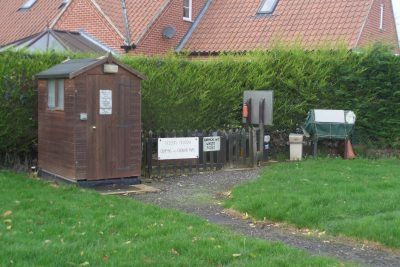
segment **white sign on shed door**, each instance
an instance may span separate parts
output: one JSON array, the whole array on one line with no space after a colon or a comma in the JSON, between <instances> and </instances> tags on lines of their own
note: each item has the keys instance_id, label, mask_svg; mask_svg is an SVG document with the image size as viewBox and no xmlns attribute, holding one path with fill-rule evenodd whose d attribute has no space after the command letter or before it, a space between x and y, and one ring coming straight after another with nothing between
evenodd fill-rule
<instances>
[{"instance_id":1,"label":"white sign on shed door","mask_svg":"<svg viewBox=\"0 0 400 267\"><path fill-rule=\"evenodd\" d=\"M161 160L184 159L195 159L199 157L199 137L193 137L189 138L158 138L158 159Z\"/></svg>"},{"instance_id":2,"label":"white sign on shed door","mask_svg":"<svg viewBox=\"0 0 400 267\"><path fill-rule=\"evenodd\" d=\"M99 111L100 115L111 115L112 113L112 90L100 90L99 97L100 97L99 101L99 105L100 109Z\"/></svg>"}]
</instances>

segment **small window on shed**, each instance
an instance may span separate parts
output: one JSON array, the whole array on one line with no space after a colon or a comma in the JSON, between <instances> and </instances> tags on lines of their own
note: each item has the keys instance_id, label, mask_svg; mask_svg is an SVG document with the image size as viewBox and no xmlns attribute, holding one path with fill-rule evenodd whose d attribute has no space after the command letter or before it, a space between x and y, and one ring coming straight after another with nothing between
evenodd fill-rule
<instances>
[{"instance_id":1,"label":"small window on shed","mask_svg":"<svg viewBox=\"0 0 400 267\"><path fill-rule=\"evenodd\" d=\"M48 80L48 106L50 109L54 109L55 107L55 80Z\"/></svg>"},{"instance_id":2,"label":"small window on shed","mask_svg":"<svg viewBox=\"0 0 400 267\"><path fill-rule=\"evenodd\" d=\"M37 0L28 0L17 10L20 11L21 11L29 9L35 4Z\"/></svg>"},{"instance_id":3,"label":"small window on shed","mask_svg":"<svg viewBox=\"0 0 400 267\"><path fill-rule=\"evenodd\" d=\"M258 13L263 14L272 14L274 11L276 7L279 0L263 0L263 1L259 10Z\"/></svg>"},{"instance_id":4,"label":"small window on shed","mask_svg":"<svg viewBox=\"0 0 400 267\"><path fill-rule=\"evenodd\" d=\"M63 79L59 79L58 82L58 103L57 108L62 109L64 109L64 81Z\"/></svg>"},{"instance_id":5,"label":"small window on shed","mask_svg":"<svg viewBox=\"0 0 400 267\"><path fill-rule=\"evenodd\" d=\"M189 21L191 21L192 17L192 0L183 0L183 19Z\"/></svg>"},{"instance_id":6,"label":"small window on shed","mask_svg":"<svg viewBox=\"0 0 400 267\"><path fill-rule=\"evenodd\" d=\"M55 80L54 79L50 79L49 81L48 79L48 108L51 109L63 110L64 108L64 81L63 79L59 79Z\"/></svg>"}]
</instances>

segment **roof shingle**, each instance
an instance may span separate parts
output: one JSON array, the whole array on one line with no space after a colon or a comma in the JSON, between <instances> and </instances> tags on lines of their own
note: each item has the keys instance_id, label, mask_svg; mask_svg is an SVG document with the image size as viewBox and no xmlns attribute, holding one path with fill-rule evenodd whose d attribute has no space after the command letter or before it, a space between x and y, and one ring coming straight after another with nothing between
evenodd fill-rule
<instances>
[{"instance_id":1,"label":"roof shingle","mask_svg":"<svg viewBox=\"0 0 400 267\"><path fill-rule=\"evenodd\" d=\"M273 14L269 15L256 14L260 6L261 0L232 0L218 1L214 0L183 49L193 52L204 52L209 53L214 52L233 51L237 52L260 48L268 48L274 43L297 43L306 48L310 48L320 45L336 46L342 43L350 48L354 47L373 0L280 0Z\"/></svg>"},{"instance_id":2,"label":"roof shingle","mask_svg":"<svg viewBox=\"0 0 400 267\"><path fill-rule=\"evenodd\" d=\"M170 0L126 0L127 13L129 24L131 36L130 37L133 43L137 44L142 34L145 33L149 26L149 24L159 13L165 5ZM111 0L95 0L105 14L108 16L121 33L126 34L124 23L121 1Z\"/></svg>"},{"instance_id":3,"label":"roof shingle","mask_svg":"<svg viewBox=\"0 0 400 267\"><path fill-rule=\"evenodd\" d=\"M56 17L63 9L60 9L61 1L42 1L38 0L30 9L18 11L18 10L27 0L0 0L0 6L2 9L0 19L0 46L2 46L12 42L43 31L46 27L50 25Z\"/></svg>"}]
</instances>

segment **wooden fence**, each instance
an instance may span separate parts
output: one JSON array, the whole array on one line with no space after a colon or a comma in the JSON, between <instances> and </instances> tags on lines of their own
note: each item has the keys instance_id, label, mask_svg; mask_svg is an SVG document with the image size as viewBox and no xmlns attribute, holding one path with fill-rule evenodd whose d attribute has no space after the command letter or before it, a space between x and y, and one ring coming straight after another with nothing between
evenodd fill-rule
<instances>
[{"instance_id":1,"label":"wooden fence","mask_svg":"<svg viewBox=\"0 0 400 267\"><path fill-rule=\"evenodd\" d=\"M214 131L210 132L198 131L188 131L154 132L150 131L142 134L143 153L142 164L142 173L144 177L161 177L207 171L212 171L224 168L232 168L255 167L260 159L262 159L261 153L263 144L261 146L258 142L259 131L255 128L245 128L226 131ZM172 138L175 137L199 137L199 159L158 160L158 138ZM221 141L219 151L209 152L203 151L203 137L219 136Z\"/></svg>"}]
</instances>

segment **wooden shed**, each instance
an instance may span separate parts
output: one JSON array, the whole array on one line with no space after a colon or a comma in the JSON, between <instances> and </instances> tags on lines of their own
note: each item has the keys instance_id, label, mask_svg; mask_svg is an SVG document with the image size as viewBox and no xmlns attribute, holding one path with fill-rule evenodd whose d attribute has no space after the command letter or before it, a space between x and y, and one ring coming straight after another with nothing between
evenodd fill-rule
<instances>
[{"instance_id":1,"label":"wooden shed","mask_svg":"<svg viewBox=\"0 0 400 267\"><path fill-rule=\"evenodd\" d=\"M115 182L119 179L133 183L137 182L141 172L141 80L146 79L143 75L118 61L110 55L95 59L78 59L68 60L47 70L37 74L38 84L38 162L40 174L44 176L52 176L75 182L100 182L104 183Z\"/></svg>"}]
</instances>

